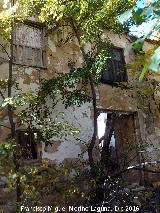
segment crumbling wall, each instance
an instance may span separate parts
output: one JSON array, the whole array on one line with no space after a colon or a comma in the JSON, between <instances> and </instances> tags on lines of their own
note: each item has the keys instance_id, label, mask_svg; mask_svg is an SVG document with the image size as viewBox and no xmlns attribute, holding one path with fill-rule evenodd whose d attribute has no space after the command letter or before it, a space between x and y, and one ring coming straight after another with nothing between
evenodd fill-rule
<instances>
[{"instance_id":1,"label":"crumbling wall","mask_svg":"<svg viewBox=\"0 0 160 213\"><path fill-rule=\"evenodd\" d=\"M61 162L65 159L70 161L72 159L77 159L82 153L83 151L83 158L86 159L88 158L87 153L87 145L88 143L91 139L93 131L93 126L91 114L91 106L89 103L79 107L74 106L66 109L65 110L62 104L57 106L54 112L55 116L59 112L64 112L64 120L68 121L72 125L80 130L79 134L72 135L68 134L65 138L60 139L56 138L53 138L53 146L48 146L46 149L45 147L43 153L42 158L47 158L51 160L55 160L60 163Z\"/></svg>"},{"instance_id":2,"label":"crumbling wall","mask_svg":"<svg viewBox=\"0 0 160 213\"><path fill-rule=\"evenodd\" d=\"M114 87L106 84L101 84L96 87L97 99L98 105L97 107L102 110L113 110L133 113L138 112L138 118L140 129L140 133L138 137L138 143L149 141L157 147L159 146L159 139L160 133L158 104L159 92L155 93L155 103L150 102L147 110L139 109L138 105L139 101L136 88L142 84L138 80L139 73L138 72L133 76L128 68L127 74L128 78L128 84L127 88ZM25 92L30 90L35 91L39 88L40 80L44 78L49 79L57 76L58 73L64 73L69 71L71 63L78 67L83 67L83 58L76 38L70 38L69 42L63 43L63 38L67 37L67 35L72 32L70 28L68 28L63 31L60 31L53 35L54 34L48 36L46 47L46 55L47 61L46 68L31 67L20 65L13 65L13 76L19 84L19 87ZM60 140L57 138L53 138L54 144L52 148L43 147L43 158L47 158L61 162L66 158L77 158L83 149L84 152L85 147L80 141L87 143L91 140L93 129L93 112L91 102L79 107L73 106L65 110L63 105L59 104L55 112L62 111L64 112L65 119L71 122L77 127L81 129L81 134L73 137L69 136L64 140ZM109 37L114 46L119 47L124 49L125 60L126 64L132 63L135 57L134 52L131 47L131 41L129 37L125 35L116 35L112 33L108 33L104 35ZM0 65L1 69L1 73L0 74L3 78L7 76L8 64L5 62ZM4 141L5 136L10 130L0 127L1 134L0 137L0 142ZM7 124L6 112L0 112L1 120L6 119L6 126ZM154 155L154 159L158 158L158 154ZM87 158L87 154L84 154L85 158ZM151 113L147 113L149 109ZM74 139L77 137L79 140Z\"/></svg>"},{"instance_id":3,"label":"crumbling wall","mask_svg":"<svg viewBox=\"0 0 160 213\"><path fill-rule=\"evenodd\" d=\"M74 63L76 67L81 67L83 62L78 43L74 38L69 43L61 45L60 42L61 42L60 38L55 35L50 35L48 38L46 47L47 53L47 65L44 69L36 67L27 66L13 64L13 78L18 83L19 91L13 90L13 96L21 91L24 92L30 91L35 92L39 89L40 82L43 78L47 79L51 78L56 77L58 73L64 73L69 71L69 64ZM91 111L91 104L89 103L84 104L81 108L76 106L70 107L67 109L64 108L63 104L60 103L54 110L54 116L60 112L64 112L64 119L68 121L76 127L82 130L81 131L80 134L74 136L68 135L65 139L53 138L53 147L47 147L43 146L42 158L47 158L51 160L56 160L57 162L61 162L65 159L70 159L77 158L81 154L83 149L84 154L84 158L87 158L86 153L87 146L82 144L85 142L87 144L90 140L92 136L93 126ZM4 127L0 127L0 131L4 133L0 137L0 141L3 143L10 130ZM8 64L6 64L7 69L0 73L3 79L8 71ZM9 120L8 122L7 112L5 112L6 120L5 124L9 126ZM24 130L25 126L19 126L15 126L19 129L23 128ZM16 114L21 111L22 107L16 110ZM4 123L4 117L1 112L1 118Z\"/></svg>"},{"instance_id":4,"label":"crumbling wall","mask_svg":"<svg viewBox=\"0 0 160 213\"><path fill-rule=\"evenodd\" d=\"M100 84L97 89L98 106L101 111L105 110L112 111L128 112L132 112L136 114L136 122L135 120L136 133L135 131L137 144L138 147L137 152L139 152L139 160L137 163L158 161L160 157L159 152L160 146L159 141L160 143L160 101L159 88L160 84L157 84L156 88L153 88L153 85L151 85L151 80L155 79L159 83L159 73L155 74L150 73L147 78L147 80L143 82L139 82L139 78L140 70L136 72L136 75L133 75L128 69L127 73L128 77L128 88L121 88L115 87L105 84ZM121 36L110 34L110 39L116 47L119 47L124 49L125 60L126 64L134 63L135 56L134 52L131 47L131 41L127 36L123 35ZM151 174L143 173L145 180L150 177L150 180L154 181L159 179L159 174ZM145 51L152 47L152 43L145 42L144 51ZM159 168L158 164L153 166L154 167L149 167L154 170ZM124 132L127 131L124 126ZM133 166L135 163L133 161Z\"/></svg>"}]
</instances>

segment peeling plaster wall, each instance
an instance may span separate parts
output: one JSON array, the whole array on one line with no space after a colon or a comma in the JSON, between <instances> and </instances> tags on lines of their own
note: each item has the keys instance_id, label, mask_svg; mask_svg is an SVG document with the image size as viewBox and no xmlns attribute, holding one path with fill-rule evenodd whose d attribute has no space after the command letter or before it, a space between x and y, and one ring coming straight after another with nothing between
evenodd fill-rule
<instances>
[{"instance_id":1,"label":"peeling plaster wall","mask_svg":"<svg viewBox=\"0 0 160 213\"><path fill-rule=\"evenodd\" d=\"M19 85L19 88L22 89L23 92L26 92L30 90L32 91L36 91L39 87L40 75L40 69L38 69L31 67L23 66L13 65L13 80L14 78Z\"/></svg>"},{"instance_id":2,"label":"peeling plaster wall","mask_svg":"<svg viewBox=\"0 0 160 213\"><path fill-rule=\"evenodd\" d=\"M83 60L82 59L82 55L81 55L79 46L77 41L71 41L66 44L62 45L58 40L57 36L50 35L48 38L47 55L47 69L45 72L41 72L41 78L45 78L47 79L51 78L59 73L64 73L69 72L69 68L68 64L72 62L74 63L76 67L82 67Z\"/></svg>"},{"instance_id":3,"label":"peeling plaster wall","mask_svg":"<svg viewBox=\"0 0 160 213\"><path fill-rule=\"evenodd\" d=\"M50 35L48 38L47 53L47 68L43 69L18 65L13 65L13 77L18 84L20 89L24 92L30 91L35 91L39 88L40 80L44 78L48 79L58 75L56 73L62 73L69 72L69 68L68 63L74 63L78 67L82 66L83 61L81 56L80 49L76 40L71 40L68 44L60 46L60 42L58 37L54 35ZM61 140L57 138L53 138L54 143L53 147L47 147L43 146L42 158L47 158L51 160L55 160L59 163L65 159L69 159L78 158L78 155L84 152L83 157L87 160L86 145L81 144L80 140L87 142L91 140L92 134L93 124L91 116L91 104L87 103L80 108L75 106L71 107L66 110L62 104L60 104L55 109L53 114L60 112L64 112L64 119L72 123L76 127L82 129L79 135L73 136L69 135L65 137L65 139ZM2 143L5 139L6 135L9 133L8 129L5 135L5 128L1 127L0 131L4 133L0 135L0 140ZM8 64L2 64L3 68L3 72L1 72L3 79L8 72ZM2 116L2 112L0 115L2 120L6 119L6 124L9 125L7 114L6 112L5 116L7 117ZM17 91L13 89L13 94L17 94ZM17 109L17 112L21 111L22 107L21 109ZM23 126L17 128L25 128ZM78 137L78 140L74 139Z\"/></svg>"},{"instance_id":4,"label":"peeling plaster wall","mask_svg":"<svg viewBox=\"0 0 160 213\"><path fill-rule=\"evenodd\" d=\"M159 112L157 109L159 102L159 95L158 91L155 95L156 103L149 103L148 109L138 109L137 105L139 101L136 93L135 88L141 84L141 83L137 81L138 77L138 73L134 77L129 70L127 72L129 85L130 89L121 89L105 84L100 84L96 89L98 105L98 108L108 110L117 110L131 112L138 112L138 117L140 128L140 142L149 143L153 144L149 146L150 150L153 145L159 148L160 146L160 125ZM71 29L67 29L62 36L61 34L49 35L47 42L47 68L43 69L17 65L13 65L13 76L19 84L19 87L25 92L30 90L35 91L38 89L40 83L40 79L44 78L47 79L57 76L58 73L65 73L69 71L68 63L74 63L76 67L83 67L83 62L82 55L77 40L74 38L67 43L61 45L61 36L65 37L67 33L71 31ZM86 149L86 146L75 139L76 137L85 142L88 143L91 139L93 131L93 121L92 104L88 103L80 107L73 106L66 110L63 105L59 105L54 111L55 114L59 112L64 112L65 119L81 129L80 134L74 137L72 136L67 136L65 140L61 140L57 138L52 138L55 143L53 147L43 147L43 152L42 157L61 162L65 159L77 158L80 153ZM131 40L125 35L119 36L112 33L107 33L103 36L108 36L114 45L114 46L119 47L124 49L125 60L126 64L131 63L135 57L135 55L131 47ZM1 71L0 76L6 79L8 71L8 65L7 62L0 64ZM8 133L8 129L0 127L0 141L2 142ZM160 157L158 153L148 152L147 157L148 158L156 159ZM7 121L6 112L0 112L0 120L5 120L5 124L8 125ZM87 152L84 152L84 158L87 159ZM145 44L145 48L147 48L147 44ZM89 44L86 49L89 48ZM0 102L2 101L0 97Z\"/></svg>"},{"instance_id":5,"label":"peeling plaster wall","mask_svg":"<svg viewBox=\"0 0 160 213\"><path fill-rule=\"evenodd\" d=\"M73 136L69 135L65 137L65 141L60 139L61 142L53 153L46 152L44 148L42 158L48 158L51 160L55 160L59 163L65 159L69 159L78 158L79 154L81 154L82 150L84 151L83 157L87 159L86 146L82 144L81 140L86 142L86 144L91 140L93 128L93 122L91 118L91 104L87 103L80 107L73 106L66 109L64 107L61 103L54 110L54 114L58 114L58 112L64 112L64 119L75 126L77 128L81 129L80 134ZM69 72L69 63L74 63L76 67L82 67L83 62L82 57L79 46L77 40L73 38L73 39L66 44L61 46L60 40L61 36L65 37L65 33L64 35L51 35L48 37L47 60L47 70L41 73L41 78L45 78L47 79L51 78L59 73L64 73ZM57 139L55 138L52 140L57 141ZM70 31L72 29L66 29ZM74 139L78 138L79 140ZM51 148L48 147L47 149Z\"/></svg>"},{"instance_id":6,"label":"peeling plaster wall","mask_svg":"<svg viewBox=\"0 0 160 213\"><path fill-rule=\"evenodd\" d=\"M98 107L102 109L126 111L129 112L138 112L139 119L141 132L141 136L142 140L141 143L149 143L153 137L155 141L158 141L157 134L156 132L159 132L159 128L155 126L154 119L148 119L149 114L145 110L141 110L137 107L139 101L135 89L133 89L140 85L138 80L139 74L133 76L128 69L127 76L128 74L128 81L130 89L121 89L105 84L101 84L97 87L96 92L97 90L97 95ZM56 41L53 41L50 36L49 40L50 46L49 50L53 51L49 58L50 63L54 63L55 73L60 72L68 71L68 59L76 60L77 66L82 66L83 63L81 54L79 52L79 48L77 43L71 43L67 45L62 48L58 47ZM125 35L119 36L120 35L115 35L111 33L107 33L107 35L110 39L114 45L114 46L119 47L124 49L124 53L126 65L134 61L135 56L134 52L131 47L131 42L129 38ZM90 139L92 131L86 131L86 127L92 128L92 121L90 124L90 117L87 124L82 118L81 122L84 127L84 132L89 132ZM83 114L83 110L84 109L81 108L77 109L77 113ZM87 136L83 134L83 140L89 141ZM58 157L58 152L51 157L54 159ZM152 134L148 133L148 129L157 130L152 132ZM69 50L71 45L76 53L74 57L75 52ZM159 143L155 142L154 146L159 146ZM149 44L145 44L144 48L147 49L148 45ZM154 111L149 117L153 118ZM71 120L75 117L72 113ZM59 59L59 55L65 56ZM149 120L149 124L147 127L146 124ZM146 159L149 159L149 155L147 155ZM51 59L57 57L57 60ZM77 147L76 151L78 154L78 147ZM92 111L90 106L88 109ZM160 117L158 113L156 117ZM154 159L158 157L154 155ZM89 47L85 49L89 49L91 47L87 46ZM153 145L153 139L151 143ZM67 110L68 115L69 110ZM53 156L57 156L55 158ZM61 153L61 148L60 151Z\"/></svg>"},{"instance_id":7,"label":"peeling plaster wall","mask_svg":"<svg viewBox=\"0 0 160 213\"><path fill-rule=\"evenodd\" d=\"M54 111L54 112L55 117L59 112L64 112L64 120L68 121L72 125L80 130L81 130L80 133L73 135L68 134L64 139L53 138L53 145L55 142L56 146L54 147L48 146L47 148L43 147L43 158L47 158L51 160L55 160L59 163L63 161L65 159L76 159L83 151L83 158L85 159L89 158L87 156L87 146L86 146L91 139L93 131L93 124L91 112L90 107L91 109L91 104L87 103L82 106L83 107L78 107L74 106L67 109L66 110L62 104L58 104ZM47 150L53 149L53 152L48 152Z\"/></svg>"}]
</instances>

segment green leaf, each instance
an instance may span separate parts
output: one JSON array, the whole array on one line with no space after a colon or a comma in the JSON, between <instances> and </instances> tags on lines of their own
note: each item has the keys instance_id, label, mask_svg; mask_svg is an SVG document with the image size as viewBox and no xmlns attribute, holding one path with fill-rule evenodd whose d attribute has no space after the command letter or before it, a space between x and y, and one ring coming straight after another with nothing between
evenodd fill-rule
<instances>
[{"instance_id":1,"label":"green leaf","mask_svg":"<svg viewBox=\"0 0 160 213\"><path fill-rule=\"evenodd\" d=\"M143 47L145 38L144 37L142 38L137 39L133 44L132 42L132 48L137 52L141 51Z\"/></svg>"},{"instance_id":2,"label":"green leaf","mask_svg":"<svg viewBox=\"0 0 160 213\"><path fill-rule=\"evenodd\" d=\"M143 15L142 16L143 12L143 9L139 8L141 9L137 9L139 10L133 12L132 20L137 24L139 24L143 23L145 19Z\"/></svg>"},{"instance_id":3,"label":"green leaf","mask_svg":"<svg viewBox=\"0 0 160 213\"><path fill-rule=\"evenodd\" d=\"M154 53L151 58L151 63L149 64L149 68L150 70L155 72L160 71L160 47L158 47L154 52Z\"/></svg>"},{"instance_id":4,"label":"green leaf","mask_svg":"<svg viewBox=\"0 0 160 213\"><path fill-rule=\"evenodd\" d=\"M148 63L144 65L144 68L143 68L139 78L139 81L142 81L143 80L146 73L148 69L149 65L149 63Z\"/></svg>"}]
</instances>

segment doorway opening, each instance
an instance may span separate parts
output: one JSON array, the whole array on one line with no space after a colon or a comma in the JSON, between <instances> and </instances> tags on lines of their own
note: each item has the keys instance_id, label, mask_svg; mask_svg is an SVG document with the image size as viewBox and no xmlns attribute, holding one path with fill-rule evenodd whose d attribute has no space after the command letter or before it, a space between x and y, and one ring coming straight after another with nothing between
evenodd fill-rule
<instances>
[{"instance_id":1,"label":"doorway opening","mask_svg":"<svg viewBox=\"0 0 160 213\"><path fill-rule=\"evenodd\" d=\"M138 161L138 157L139 153L137 151L136 135L135 122L135 118L134 113L123 112L113 111L112 112L108 111L104 111L99 113L99 115L97 119L98 129L98 133L99 145L101 153L101 162L108 168L113 172L118 170L122 170L132 165L136 165Z\"/></svg>"}]
</instances>

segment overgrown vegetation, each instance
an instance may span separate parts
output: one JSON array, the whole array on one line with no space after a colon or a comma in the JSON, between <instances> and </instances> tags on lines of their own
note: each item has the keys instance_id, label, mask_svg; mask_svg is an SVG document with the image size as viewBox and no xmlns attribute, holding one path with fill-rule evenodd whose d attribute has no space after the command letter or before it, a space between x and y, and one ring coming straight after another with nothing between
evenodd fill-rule
<instances>
[{"instance_id":1,"label":"overgrown vegetation","mask_svg":"<svg viewBox=\"0 0 160 213\"><path fill-rule=\"evenodd\" d=\"M16 2L14 6L1 13L1 20L0 25L3 38L10 40L10 52L4 51L7 53L9 62L9 78L0 81L0 94L3 100L2 109L7 108L10 125L8 128L10 132L8 141L1 145L0 149L2 166L1 164L2 171L6 166L7 181L9 188L17 189L17 202L21 204L25 202L29 205L38 205L41 200L42 204L47 199L42 196L54 193L56 197L52 198L52 205L57 205L58 202L63 200L65 206L72 202L78 205L84 203L84 205L91 205L96 196L96 192L92 193L90 189L95 187L101 178L105 180L104 169L101 164L96 165L93 158L93 149L96 141L97 133L97 114L98 116L95 86L99 83L99 78L104 66L106 59L111 56L112 49L112 45L108 38L104 40L103 35L104 31L108 30L119 34L123 33L123 26L117 17L135 5L135 1L125 0L118 0L110 1L106 0L90 1L83 0L79 1L65 1L61 0L49 1L51 0L43 1L22 0ZM48 80L42 80L40 88L34 93L30 92L24 93L18 90L18 86L13 79L13 30L16 25L21 25L25 19L35 15L39 22L45 23L48 33L56 33L57 30L65 30L66 26L71 28L72 32L60 45L64 45L75 37L79 44L83 59L83 68L77 68L74 63L69 62L70 72L66 74L62 74L55 78ZM37 131L40 133L40 139L46 145L50 144L53 137L54 136L63 138L67 133L76 134L79 130L61 118L61 122L57 122L57 119L53 119L52 112L60 100L62 101L66 108L72 105L80 106L87 102L91 102L93 107L94 117L94 129L92 138L88 147L89 164L91 169L87 170L88 163L82 161L78 162L74 165L63 165L58 168L54 165L50 165L45 161L40 165L24 165L21 147L16 142L16 124L14 118L17 108L24 106L18 114L19 125L25 125L30 132ZM158 50L156 46L153 50L140 56L135 63L132 71L134 74L135 68L140 69L143 67L140 79L143 79L149 66L153 65L153 61L156 54L156 62ZM141 11L137 10L133 14L132 20L139 24L143 22ZM133 47L136 51L141 52L145 37L142 42L134 43ZM89 42L93 44L91 48L87 53L84 46ZM159 2L154 4L156 17L159 18L159 14L157 14ZM18 95L13 93L13 87L16 87ZM48 97L51 103L48 106ZM46 185L52 187L47 189ZM1 47L6 50L4 46ZM103 160L102 164L105 164Z\"/></svg>"}]
</instances>

